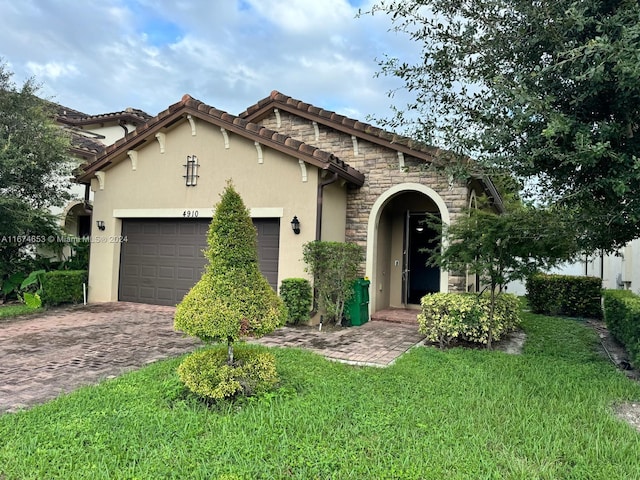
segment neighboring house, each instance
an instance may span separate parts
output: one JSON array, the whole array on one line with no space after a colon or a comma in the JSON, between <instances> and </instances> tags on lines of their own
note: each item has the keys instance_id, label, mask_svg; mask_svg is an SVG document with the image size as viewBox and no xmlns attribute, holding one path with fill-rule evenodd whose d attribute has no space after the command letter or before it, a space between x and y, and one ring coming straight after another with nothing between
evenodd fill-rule
<instances>
[{"instance_id":1,"label":"neighboring house","mask_svg":"<svg viewBox=\"0 0 640 480\"><path fill-rule=\"evenodd\" d=\"M56 104L56 122L64 128L71 137L70 154L80 161L81 165L92 163L96 158L104 153L105 148L146 122L151 117L143 111L129 108L124 111L94 115L90 115ZM89 189L80 184L74 184L70 192L74 198L62 209L53 209L53 213L61 215L61 225L66 233L73 236L89 236L91 232L91 210L92 196Z\"/></svg>"},{"instance_id":2,"label":"neighboring house","mask_svg":"<svg viewBox=\"0 0 640 480\"><path fill-rule=\"evenodd\" d=\"M371 280L370 307L372 312L391 307L404 307L418 304L421 296L429 292L475 290L473 279L427 266L423 248L433 244L436 235L421 223L427 213L434 213L449 223L480 195L488 195L501 210L501 200L489 178L480 177L458 182L426 167L439 157L437 149L423 148L408 139L274 92L236 117L187 96L108 148L77 179L91 186L94 196L91 255L89 273L89 302L122 301L175 305L200 277L205 261L202 254L213 209L229 178L246 203L258 231L260 268L275 289L284 278L307 276L301 254L304 244L315 239L354 242L364 247L367 256L361 270ZM296 217L301 225L297 235L289 223ZM96 229L97 221L104 223L104 232Z\"/></svg>"},{"instance_id":3,"label":"neighboring house","mask_svg":"<svg viewBox=\"0 0 640 480\"><path fill-rule=\"evenodd\" d=\"M630 242L613 254L594 255L588 256L581 260L553 269L548 273L566 275L599 277L602 281L602 288L609 289L628 289L640 294L640 249L640 238ZM521 295L526 295L526 286L524 282L511 282L508 287L509 292Z\"/></svg>"}]
</instances>

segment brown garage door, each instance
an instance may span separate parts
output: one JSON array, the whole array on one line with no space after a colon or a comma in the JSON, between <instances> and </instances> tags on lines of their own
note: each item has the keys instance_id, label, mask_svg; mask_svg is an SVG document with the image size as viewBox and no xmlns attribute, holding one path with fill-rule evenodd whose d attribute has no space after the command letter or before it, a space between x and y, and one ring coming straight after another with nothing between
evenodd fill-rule
<instances>
[{"instance_id":1,"label":"brown garage door","mask_svg":"<svg viewBox=\"0 0 640 480\"><path fill-rule=\"evenodd\" d=\"M120 265L119 290L119 300L164 305L176 305L200 278L206 262L202 250L206 248L206 240L210 219L123 219L122 235L127 237L127 242L122 243ZM258 232L258 249L260 268L273 288L277 289L279 241L279 219L253 219Z\"/></svg>"}]
</instances>

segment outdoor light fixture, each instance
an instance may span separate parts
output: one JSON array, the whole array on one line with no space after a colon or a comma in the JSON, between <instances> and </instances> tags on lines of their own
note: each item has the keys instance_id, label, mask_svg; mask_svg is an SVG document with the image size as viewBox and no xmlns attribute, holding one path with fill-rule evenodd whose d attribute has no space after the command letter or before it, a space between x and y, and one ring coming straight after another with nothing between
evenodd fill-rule
<instances>
[{"instance_id":1,"label":"outdoor light fixture","mask_svg":"<svg viewBox=\"0 0 640 480\"><path fill-rule=\"evenodd\" d=\"M194 154L193 156L187 156L187 164L183 165L186 169L186 173L183 177L185 178L185 182L186 186L196 186L198 177L197 172L199 166L197 158Z\"/></svg>"},{"instance_id":2,"label":"outdoor light fixture","mask_svg":"<svg viewBox=\"0 0 640 480\"><path fill-rule=\"evenodd\" d=\"M299 234L300 232L300 223L297 217L298 216L294 216L291 222L291 226L293 231L295 234Z\"/></svg>"},{"instance_id":3,"label":"outdoor light fixture","mask_svg":"<svg viewBox=\"0 0 640 480\"><path fill-rule=\"evenodd\" d=\"M106 227L105 224L105 222L101 220L97 220L96 222L98 230L104 231Z\"/></svg>"}]
</instances>

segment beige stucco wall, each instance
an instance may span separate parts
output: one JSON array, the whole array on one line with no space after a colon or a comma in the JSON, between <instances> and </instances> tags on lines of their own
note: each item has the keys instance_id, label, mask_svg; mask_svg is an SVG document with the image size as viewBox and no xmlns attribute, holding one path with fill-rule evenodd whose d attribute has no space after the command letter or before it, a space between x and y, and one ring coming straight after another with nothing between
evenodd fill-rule
<instances>
[{"instance_id":1,"label":"beige stucco wall","mask_svg":"<svg viewBox=\"0 0 640 480\"><path fill-rule=\"evenodd\" d=\"M120 246L116 238L121 234L122 218L148 218L171 217L181 218L184 211L198 212L199 218L210 217L229 178L255 217L280 217L279 283L284 278L305 276L302 249L303 244L315 239L316 199L319 177L317 168L306 164L306 182L298 159L262 146L262 164L258 159L258 152L253 141L237 135L229 134L229 148L225 148L225 143L219 127L200 121L196 121L196 136L192 135L191 125L184 119L165 132L164 153L160 152L160 143L156 141L148 142L137 150L136 169L125 151L119 158L123 160L104 170L103 190L97 179L92 179L92 188L95 192L92 228L94 239L91 252L89 279L89 301L96 302L117 300ZM330 206L335 217L326 223L327 234L334 237L340 225L344 225L346 187L337 185L325 190L325 203ZM185 187L185 164L188 155L196 155L199 163L197 187ZM295 236L289 223L294 214L301 220L301 233ZM95 226L96 220L104 220L106 227L105 231L99 232Z\"/></svg>"}]
</instances>

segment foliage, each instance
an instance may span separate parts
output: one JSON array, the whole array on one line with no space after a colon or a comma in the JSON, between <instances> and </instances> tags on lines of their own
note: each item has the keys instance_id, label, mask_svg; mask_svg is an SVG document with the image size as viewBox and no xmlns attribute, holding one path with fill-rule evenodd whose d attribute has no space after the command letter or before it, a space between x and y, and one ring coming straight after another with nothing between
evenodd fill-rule
<instances>
[{"instance_id":1,"label":"foliage","mask_svg":"<svg viewBox=\"0 0 640 480\"><path fill-rule=\"evenodd\" d=\"M437 293L424 296L421 300L421 312L418 316L419 331L424 334L429 341L438 342L441 349L455 340L460 340L488 345L491 340L497 341L505 334L514 330L520 323L519 313L520 307L517 297L510 294L501 294L496 296L492 320L490 314L492 309L490 296L485 294L470 294Z\"/></svg>"},{"instance_id":2,"label":"foliage","mask_svg":"<svg viewBox=\"0 0 640 480\"><path fill-rule=\"evenodd\" d=\"M33 255L36 246L47 243L47 248L56 251L61 245L47 241L48 237L61 235L57 219L48 209L52 206L62 206L68 198L69 179L76 164L68 155L69 140L63 130L55 124L53 106L37 97L38 88L33 79L27 80L19 90L11 80L12 73L8 71L5 64L0 61L0 212L0 284L16 271L29 271L20 264Z\"/></svg>"},{"instance_id":3,"label":"foliage","mask_svg":"<svg viewBox=\"0 0 640 480\"><path fill-rule=\"evenodd\" d=\"M545 274L538 273L528 278L526 284L528 302L533 312L551 315L564 315L574 317L602 318L601 298L601 288L602 282L600 278L594 277Z\"/></svg>"},{"instance_id":4,"label":"foliage","mask_svg":"<svg viewBox=\"0 0 640 480\"><path fill-rule=\"evenodd\" d=\"M188 356L178 367L178 373L182 382L193 392L201 397L212 400L228 399L239 395L250 396L272 390L278 381L278 377L275 366L275 359L273 355L263 349L236 347L233 366L227 363L227 353L225 349L215 348L196 352Z\"/></svg>"},{"instance_id":5,"label":"foliage","mask_svg":"<svg viewBox=\"0 0 640 480\"><path fill-rule=\"evenodd\" d=\"M71 250L70 255L61 264L60 268L67 270L88 270L89 262L90 243L89 239L77 238L69 245Z\"/></svg>"},{"instance_id":6,"label":"foliage","mask_svg":"<svg viewBox=\"0 0 640 480\"><path fill-rule=\"evenodd\" d=\"M42 289L42 301L44 305L51 306L67 303L79 303L83 301L84 297L83 284L87 283L87 270L58 270L54 271L41 273Z\"/></svg>"},{"instance_id":7,"label":"foliage","mask_svg":"<svg viewBox=\"0 0 640 480\"><path fill-rule=\"evenodd\" d=\"M565 218L556 211L528 206L517 202L509 202L507 211L501 214L484 205L477 209L470 209L458 216L453 224L440 226L443 248L432 251L432 261L444 269L451 271L477 275L481 285L485 285L493 302L496 294L510 281L522 279L541 269L547 269L561 262L572 258L577 249L573 236L566 231L572 228L565 223ZM491 347L491 336L486 346ZM489 321L494 317L491 310Z\"/></svg>"},{"instance_id":8,"label":"foliage","mask_svg":"<svg viewBox=\"0 0 640 480\"><path fill-rule=\"evenodd\" d=\"M382 122L384 126L413 128L412 134L426 143L447 149L443 159L451 161L446 168L467 170L474 167L465 160L469 157L478 158L481 166L506 168L522 178L535 178L536 192L550 204L561 205L574 215L581 245L587 250L602 249L611 251L640 235L640 203L635 190L640 181L639 152L640 87L636 52L640 49L640 3L626 0L561 0L532 2L525 0L477 0L470 2L443 0L382 0L370 11L389 14L395 31L405 34L422 49L415 63L388 56L380 60L381 74L398 78L412 98L406 106L398 106L394 117Z\"/></svg>"},{"instance_id":9,"label":"foliage","mask_svg":"<svg viewBox=\"0 0 640 480\"><path fill-rule=\"evenodd\" d=\"M326 320L341 323L343 317L345 305L353 293L353 283L358 276L358 272L364 258L363 248L353 243L346 243L326 241L313 241L305 244L303 248L303 258L307 266L307 271L311 273L314 279L314 287L319 308L327 315Z\"/></svg>"},{"instance_id":10,"label":"foliage","mask_svg":"<svg viewBox=\"0 0 640 480\"><path fill-rule=\"evenodd\" d=\"M527 338L522 356L472 349L413 348L387 368L347 366L302 349L278 348L270 350L276 358L281 387L272 393L250 398L217 402L212 409L186 394L175 370L181 359L158 362L112 380L81 389L23 412L0 415L0 475L10 479L62 479L67 480L129 478L345 479L636 479L640 446L637 432L612 414L612 405L640 400L640 384L623 376L597 349L598 336L581 322L523 313L523 325Z\"/></svg>"},{"instance_id":11,"label":"foliage","mask_svg":"<svg viewBox=\"0 0 640 480\"><path fill-rule=\"evenodd\" d=\"M604 298L604 316L607 327L611 333L620 343L624 345L630 355L632 363L637 367L640 366L640 297L627 290L605 290L603 294Z\"/></svg>"},{"instance_id":12,"label":"foliage","mask_svg":"<svg viewBox=\"0 0 640 480\"><path fill-rule=\"evenodd\" d=\"M208 233L208 247L205 254L209 262L202 277L177 306L174 322L175 328L206 342L226 342L228 347L228 364L233 365L233 343L243 337L250 336L259 337L274 330L286 321L286 312L282 301L259 270L257 251L257 233L246 208L240 196L229 182L218 203Z\"/></svg>"},{"instance_id":13,"label":"foliage","mask_svg":"<svg viewBox=\"0 0 640 480\"><path fill-rule=\"evenodd\" d=\"M313 301L312 287L307 279L299 278L282 279L280 290L280 296L286 306L288 313L288 322L294 325L309 320Z\"/></svg>"},{"instance_id":14,"label":"foliage","mask_svg":"<svg viewBox=\"0 0 640 480\"><path fill-rule=\"evenodd\" d=\"M26 305L31 309L38 309L42 307L42 301L40 295L36 293L25 292L22 296L24 304Z\"/></svg>"}]
</instances>

